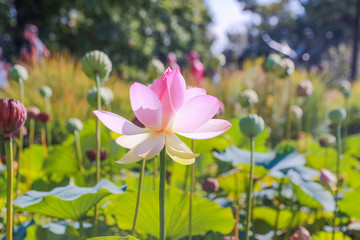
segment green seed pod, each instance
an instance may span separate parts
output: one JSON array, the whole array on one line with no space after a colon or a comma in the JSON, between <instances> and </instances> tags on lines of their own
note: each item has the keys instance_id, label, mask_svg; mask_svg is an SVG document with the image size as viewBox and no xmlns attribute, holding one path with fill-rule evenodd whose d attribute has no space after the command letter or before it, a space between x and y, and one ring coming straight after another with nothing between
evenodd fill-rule
<instances>
[{"instance_id":1,"label":"green seed pod","mask_svg":"<svg viewBox=\"0 0 360 240\"><path fill-rule=\"evenodd\" d=\"M107 106L105 105L110 105L110 104L114 98L114 94L113 94L112 90L106 87L102 87L101 86L100 91L101 104ZM89 105L95 108L97 107L97 88L95 87L88 91L87 98Z\"/></svg>"},{"instance_id":2,"label":"green seed pod","mask_svg":"<svg viewBox=\"0 0 360 240\"><path fill-rule=\"evenodd\" d=\"M252 114L248 116L241 119L239 123L240 129L243 134L248 137L254 137L256 136L264 130L265 124L263 118L255 114Z\"/></svg>"},{"instance_id":3,"label":"green seed pod","mask_svg":"<svg viewBox=\"0 0 360 240\"><path fill-rule=\"evenodd\" d=\"M26 81L28 78L28 73L25 67L24 67L21 65L17 64L13 66L10 72L10 75L11 79L16 80L14 81L19 81L19 79L23 79L21 80Z\"/></svg>"},{"instance_id":4,"label":"green seed pod","mask_svg":"<svg viewBox=\"0 0 360 240\"><path fill-rule=\"evenodd\" d=\"M272 53L274 54L269 54L264 63L264 66L266 70L270 71L275 70L281 61L281 57L277 54Z\"/></svg>"},{"instance_id":5,"label":"green seed pod","mask_svg":"<svg viewBox=\"0 0 360 240\"><path fill-rule=\"evenodd\" d=\"M112 64L108 56L104 53L98 50L94 50L87 53L83 56L82 61L82 68L86 75L91 79L96 81L96 73L97 73L99 77L101 82L103 82L107 81L107 79L112 69Z\"/></svg>"},{"instance_id":6,"label":"green seed pod","mask_svg":"<svg viewBox=\"0 0 360 240\"><path fill-rule=\"evenodd\" d=\"M336 109L332 111L329 113L329 117L332 123L335 124L340 124L345 120L346 116L346 110L342 108L338 109Z\"/></svg>"},{"instance_id":7,"label":"green seed pod","mask_svg":"<svg viewBox=\"0 0 360 240\"><path fill-rule=\"evenodd\" d=\"M66 125L66 128L68 132L72 134L76 131L80 132L83 128L83 125L80 119L76 118L73 118L69 119Z\"/></svg>"},{"instance_id":8,"label":"green seed pod","mask_svg":"<svg viewBox=\"0 0 360 240\"><path fill-rule=\"evenodd\" d=\"M41 96L45 98L49 98L51 97L53 93L51 88L48 86L43 86L39 88L39 92Z\"/></svg>"}]
</instances>

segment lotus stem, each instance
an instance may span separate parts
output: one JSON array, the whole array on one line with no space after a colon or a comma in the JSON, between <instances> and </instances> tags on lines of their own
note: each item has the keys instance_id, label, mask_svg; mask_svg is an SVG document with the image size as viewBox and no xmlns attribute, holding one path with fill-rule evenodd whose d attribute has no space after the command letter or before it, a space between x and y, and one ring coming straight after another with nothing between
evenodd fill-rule
<instances>
[{"instance_id":1,"label":"lotus stem","mask_svg":"<svg viewBox=\"0 0 360 240\"><path fill-rule=\"evenodd\" d=\"M142 188L144 175L145 173L145 169L146 161L144 158L142 161L142 165L140 175L138 187L137 201L136 206L135 213L132 230L132 236L135 236L136 230L137 221L140 204L141 198Z\"/></svg>"},{"instance_id":2,"label":"lotus stem","mask_svg":"<svg viewBox=\"0 0 360 240\"><path fill-rule=\"evenodd\" d=\"M278 204L276 213L274 229L274 239L277 239L277 235L278 225L280 214L280 201L282 188L284 183L284 178L285 178L284 176L281 180L278 188L277 197L279 203Z\"/></svg>"},{"instance_id":3,"label":"lotus stem","mask_svg":"<svg viewBox=\"0 0 360 240\"><path fill-rule=\"evenodd\" d=\"M101 134L100 121L98 117L96 120L96 168L96 182L99 182L101 178L100 169L100 160L101 140ZM100 86L101 84L99 74L95 73L96 82L97 94L97 109L101 111L101 105ZM94 232L97 232L98 220L98 207L99 206L95 205L94 218Z\"/></svg>"},{"instance_id":4,"label":"lotus stem","mask_svg":"<svg viewBox=\"0 0 360 240\"><path fill-rule=\"evenodd\" d=\"M239 240L239 227L238 229L239 224L240 208L239 204L238 189L238 176L236 171L234 174L234 196L235 210L234 215L235 213L235 223L234 232L235 240Z\"/></svg>"},{"instance_id":5,"label":"lotus stem","mask_svg":"<svg viewBox=\"0 0 360 240\"><path fill-rule=\"evenodd\" d=\"M335 238L335 234L336 220L338 213L338 193L340 186L340 163L342 152L342 148L341 129L341 124L337 124L337 129L336 127L337 133L337 160L336 171L337 185L335 191L335 206L333 224L333 232L332 239L334 240Z\"/></svg>"},{"instance_id":6,"label":"lotus stem","mask_svg":"<svg viewBox=\"0 0 360 240\"><path fill-rule=\"evenodd\" d=\"M285 136L287 141L291 140L290 139L291 133L291 115L290 111L292 100L292 77L289 77L288 82L288 95L287 114L286 131Z\"/></svg>"},{"instance_id":7,"label":"lotus stem","mask_svg":"<svg viewBox=\"0 0 360 240\"><path fill-rule=\"evenodd\" d=\"M74 132L75 140L75 142L77 154L78 162L80 171L83 173L85 172L84 166L83 163L83 159L82 155L81 144L80 140L79 133L76 129Z\"/></svg>"},{"instance_id":8,"label":"lotus stem","mask_svg":"<svg viewBox=\"0 0 360 240\"><path fill-rule=\"evenodd\" d=\"M183 185L183 191L186 192L188 179L190 168L190 166L185 166L186 170L185 168L185 175Z\"/></svg>"},{"instance_id":9,"label":"lotus stem","mask_svg":"<svg viewBox=\"0 0 360 240\"><path fill-rule=\"evenodd\" d=\"M19 142L18 147L19 145L18 160L17 158L18 164L17 173L16 190L16 195L18 195L21 178L20 172L21 168L23 147L23 137L24 139L22 128L20 128L19 135ZM24 82L22 78L19 78L19 90L20 102L24 103Z\"/></svg>"},{"instance_id":10,"label":"lotus stem","mask_svg":"<svg viewBox=\"0 0 360 240\"><path fill-rule=\"evenodd\" d=\"M31 146L34 144L35 128L35 119L31 118L30 119L29 139L29 156L27 170L28 171L27 178L27 184L29 190L31 187L31 177L32 159L32 150Z\"/></svg>"},{"instance_id":11,"label":"lotus stem","mask_svg":"<svg viewBox=\"0 0 360 240\"><path fill-rule=\"evenodd\" d=\"M50 122L46 122L46 128L47 144L50 145L51 145L52 140L51 139L51 126ZM46 114L47 112L50 116L51 114L51 107L50 102L48 97L44 97L45 108Z\"/></svg>"},{"instance_id":12,"label":"lotus stem","mask_svg":"<svg viewBox=\"0 0 360 240\"><path fill-rule=\"evenodd\" d=\"M193 200L193 196L195 180L195 162L191 165L191 169L190 173L191 177L190 187L189 204L189 240L193 239L192 238L192 214L193 208L192 210ZM192 151L194 152L195 150L195 141L193 140L191 140Z\"/></svg>"},{"instance_id":13,"label":"lotus stem","mask_svg":"<svg viewBox=\"0 0 360 240\"><path fill-rule=\"evenodd\" d=\"M7 195L6 210L7 208L6 215L7 215L6 220L7 218L6 225L6 240L12 240L13 238L13 208L12 204L13 198L13 149L12 139L11 136L9 136L4 138L5 149L7 158L6 165L7 163Z\"/></svg>"},{"instance_id":14,"label":"lotus stem","mask_svg":"<svg viewBox=\"0 0 360 240\"><path fill-rule=\"evenodd\" d=\"M166 167L165 152L165 148L163 148L163 149L160 153L160 175L159 194L159 208L160 228L160 235L159 239L161 240L165 240L166 238L166 229L165 200L165 192L166 172Z\"/></svg>"},{"instance_id":15,"label":"lotus stem","mask_svg":"<svg viewBox=\"0 0 360 240\"><path fill-rule=\"evenodd\" d=\"M250 137L251 158L250 161L250 175L248 192L247 197L247 208L246 212L247 212L246 231L246 240L249 240L250 238L251 218L252 220L251 212L252 214L252 201L253 183L253 177L254 159L254 137Z\"/></svg>"},{"instance_id":16,"label":"lotus stem","mask_svg":"<svg viewBox=\"0 0 360 240\"><path fill-rule=\"evenodd\" d=\"M46 140L46 135L44 127L42 127L41 130L41 141L42 143L44 156L47 157L48 155L47 145Z\"/></svg>"}]
</instances>

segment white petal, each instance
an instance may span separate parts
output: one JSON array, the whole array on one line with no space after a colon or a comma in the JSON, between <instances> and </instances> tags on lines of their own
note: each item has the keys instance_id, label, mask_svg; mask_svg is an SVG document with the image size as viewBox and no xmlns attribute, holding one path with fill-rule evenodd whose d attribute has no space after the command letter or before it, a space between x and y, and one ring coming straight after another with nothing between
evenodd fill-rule
<instances>
[{"instance_id":1,"label":"white petal","mask_svg":"<svg viewBox=\"0 0 360 240\"><path fill-rule=\"evenodd\" d=\"M178 138L175 134L171 133L170 133L166 135L166 149L169 156L175 161L179 163L184 165L188 165L194 163L195 159L195 158L199 156L199 154L194 154L189 147Z\"/></svg>"}]
</instances>

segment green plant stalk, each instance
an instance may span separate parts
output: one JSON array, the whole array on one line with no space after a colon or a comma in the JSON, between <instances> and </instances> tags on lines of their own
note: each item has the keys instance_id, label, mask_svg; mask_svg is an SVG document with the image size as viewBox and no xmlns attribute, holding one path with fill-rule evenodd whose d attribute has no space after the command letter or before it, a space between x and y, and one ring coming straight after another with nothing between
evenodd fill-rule
<instances>
[{"instance_id":1,"label":"green plant stalk","mask_svg":"<svg viewBox=\"0 0 360 240\"><path fill-rule=\"evenodd\" d=\"M18 160L18 166L16 174L17 179L16 184L16 196L19 195L20 187L21 177L20 170L22 166L23 146L23 138L24 138L23 134L22 127L20 128L19 137L19 141Z\"/></svg>"},{"instance_id":2,"label":"green plant stalk","mask_svg":"<svg viewBox=\"0 0 360 240\"><path fill-rule=\"evenodd\" d=\"M165 192L166 172L166 167L165 150L165 146L160 153L160 175L159 194L159 209L160 229L160 235L159 240L165 240L166 238L166 229L165 200Z\"/></svg>"},{"instance_id":3,"label":"green plant stalk","mask_svg":"<svg viewBox=\"0 0 360 240\"><path fill-rule=\"evenodd\" d=\"M96 182L99 182L101 178L100 169L100 159L101 139L101 133L100 122L99 118L97 118L96 123L96 171ZM97 110L101 110L101 104L100 87L100 83L101 85L100 79L98 73L96 73L95 76L96 80L97 96ZM94 218L94 230L95 234L97 232L98 220L98 205L95 205Z\"/></svg>"},{"instance_id":4,"label":"green plant stalk","mask_svg":"<svg viewBox=\"0 0 360 240\"><path fill-rule=\"evenodd\" d=\"M251 222L252 216L251 218L252 208L252 201L253 183L253 177L254 159L254 137L250 137L251 158L250 165L250 175L248 192L247 197L247 206L246 211L247 215L246 228L245 230L246 234L246 240L249 240L250 238L250 230Z\"/></svg>"},{"instance_id":5,"label":"green plant stalk","mask_svg":"<svg viewBox=\"0 0 360 240\"><path fill-rule=\"evenodd\" d=\"M52 140L51 139L51 126L50 122L47 122L46 125L46 134L47 142L48 146L51 145ZM45 109L46 113L50 114L51 116L51 107L49 99L50 98L44 97Z\"/></svg>"},{"instance_id":6,"label":"green plant stalk","mask_svg":"<svg viewBox=\"0 0 360 240\"><path fill-rule=\"evenodd\" d=\"M286 131L285 136L287 141L291 140L290 139L291 133L291 117L290 110L292 102L292 77L289 77L288 82L288 97L287 112L286 127Z\"/></svg>"},{"instance_id":7,"label":"green plant stalk","mask_svg":"<svg viewBox=\"0 0 360 240\"><path fill-rule=\"evenodd\" d=\"M275 220L274 231L274 239L277 239L277 235L278 225L280 214L280 203L281 193L284 182L284 177L283 177L280 182L280 186L279 184L277 195L278 195L277 198L279 202L279 206L278 204L276 214Z\"/></svg>"},{"instance_id":8,"label":"green plant stalk","mask_svg":"<svg viewBox=\"0 0 360 240\"><path fill-rule=\"evenodd\" d=\"M340 186L340 163L342 152L342 148L341 129L341 125L339 124L337 124L337 129L336 127L337 133L337 161L336 170L337 184L335 192L335 208L334 213L333 228L333 232L332 239L334 240L335 238L335 234L336 220L338 213L338 194Z\"/></svg>"},{"instance_id":9,"label":"green plant stalk","mask_svg":"<svg viewBox=\"0 0 360 240\"><path fill-rule=\"evenodd\" d=\"M189 174L190 170L190 166L186 166L185 169L186 167L185 171L185 175L183 185L183 191L186 192L188 179Z\"/></svg>"},{"instance_id":10,"label":"green plant stalk","mask_svg":"<svg viewBox=\"0 0 360 240\"><path fill-rule=\"evenodd\" d=\"M239 228L238 230L240 211L240 207L238 193L238 179L237 172L235 172L234 175L234 197L235 211L234 210L235 217L235 223L234 232L235 240L239 240Z\"/></svg>"},{"instance_id":11,"label":"green plant stalk","mask_svg":"<svg viewBox=\"0 0 360 240\"><path fill-rule=\"evenodd\" d=\"M140 204L141 198L142 188L144 175L145 173L145 169L146 161L144 158L142 161L142 165L140 175L138 187L137 201L136 206L135 213L132 230L132 236L135 236L136 231L137 219L139 211Z\"/></svg>"},{"instance_id":12,"label":"green plant stalk","mask_svg":"<svg viewBox=\"0 0 360 240\"><path fill-rule=\"evenodd\" d=\"M192 221L193 203L193 198L195 179L195 161L191 166L191 179L190 186L189 203L189 238L187 239L191 240L192 238ZM195 141L193 140L191 140L192 150L193 153L195 150Z\"/></svg>"},{"instance_id":13,"label":"green plant stalk","mask_svg":"<svg viewBox=\"0 0 360 240\"><path fill-rule=\"evenodd\" d=\"M41 130L41 141L42 143L44 156L47 157L48 155L47 147L46 138L46 133L44 127L42 127Z\"/></svg>"},{"instance_id":14,"label":"green plant stalk","mask_svg":"<svg viewBox=\"0 0 360 240\"><path fill-rule=\"evenodd\" d=\"M81 144L80 140L79 133L76 129L74 132L75 140L75 142L77 154L78 162L80 171L83 173L85 172L84 166L83 163L83 159L82 155Z\"/></svg>"},{"instance_id":15,"label":"green plant stalk","mask_svg":"<svg viewBox=\"0 0 360 240\"><path fill-rule=\"evenodd\" d=\"M7 221L6 222L6 240L12 240L13 238L13 203L12 205L13 197L13 160L13 152L12 139L10 135L9 138L4 139L5 148L7 159L6 163L7 165L7 188L6 217Z\"/></svg>"},{"instance_id":16,"label":"green plant stalk","mask_svg":"<svg viewBox=\"0 0 360 240\"><path fill-rule=\"evenodd\" d=\"M81 239L86 239L85 231L84 228L83 224L83 220L81 217L79 220L79 232Z\"/></svg>"},{"instance_id":17,"label":"green plant stalk","mask_svg":"<svg viewBox=\"0 0 360 240\"><path fill-rule=\"evenodd\" d=\"M31 118L30 121L29 138L29 155L28 166L26 166L28 172L27 177L27 184L29 190L31 187L31 176L32 158L32 150L31 146L34 144L35 128L35 119Z\"/></svg>"}]
</instances>

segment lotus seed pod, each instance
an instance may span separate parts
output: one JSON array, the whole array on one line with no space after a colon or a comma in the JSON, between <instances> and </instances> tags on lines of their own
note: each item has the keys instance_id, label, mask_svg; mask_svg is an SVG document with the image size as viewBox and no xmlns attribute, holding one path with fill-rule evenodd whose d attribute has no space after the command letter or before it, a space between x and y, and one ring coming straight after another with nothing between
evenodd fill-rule
<instances>
[{"instance_id":1,"label":"lotus seed pod","mask_svg":"<svg viewBox=\"0 0 360 240\"><path fill-rule=\"evenodd\" d=\"M49 98L51 97L53 93L51 88L48 86L43 86L39 88L39 92L41 96L45 98Z\"/></svg>"},{"instance_id":2,"label":"lotus seed pod","mask_svg":"<svg viewBox=\"0 0 360 240\"><path fill-rule=\"evenodd\" d=\"M346 116L346 110L342 108L338 109L336 109L332 111L329 113L329 117L333 125L334 124L340 124L345 120Z\"/></svg>"},{"instance_id":3,"label":"lotus seed pod","mask_svg":"<svg viewBox=\"0 0 360 240\"><path fill-rule=\"evenodd\" d=\"M114 98L114 94L113 94L112 90L106 87L100 87L100 92L101 104L106 106L110 104ZM87 98L89 105L95 108L97 107L97 88L95 87L88 91Z\"/></svg>"},{"instance_id":4,"label":"lotus seed pod","mask_svg":"<svg viewBox=\"0 0 360 240\"><path fill-rule=\"evenodd\" d=\"M331 172L326 169L321 169L320 177L320 181L322 185L329 189L334 190L336 188L337 180L336 176L334 176Z\"/></svg>"},{"instance_id":5,"label":"lotus seed pod","mask_svg":"<svg viewBox=\"0 0 360 240\"><path fill-rule=\"evenodd\" d=\"M263 118L255 114L252 114L248 116L241 119L239 123L240 129L243 134L248 137L252 137L251 138L256 136L264 130L265 124Z\"/></svg>"},{"instance_id":6,"label":"lotus seed pod","mask_svg":"<svg viewBox=\"0 0 360 240\"><path fill-rule=\"evenodd\" d=\"M202 189L207 192L212 193L214 193L218 191L219 189L219 184L218 179L214 178L207 178L202 184Z\"/></svg>"},{"instance_id":7,"label":"lotus seed pod","mask_svg":"<svg viewBox=\"0 0 360 240\"><path fill-rule=\"evenodd\" d=\"M25 67L21 65L17 64L13 66L10 72L10 75L11 79L16 80L14 81L19 81L19 79L23 79L21 80L26 81L28 78L28 73Z\"/></svg>"},{"instance_id":8,"label":"lotus seed pod","mask_svg":"<svg viewBox=\"0 0 360 240\"><path fill-rule=\"evenodd\" d=\"M40 109L39 109L36 107L29 107L27 110L27 117L30 119L36 119L39 114L40 114Z\"/></svg>"},{"instance_id":9,"label":"lotus seed pod","mask_svg":"<svg viewBox=\"0 0 360 240\"><path fill-rule=\"evenodd\" d=\"M284 58L280 63L281 66L284 70L283 75L284 77L289 75L293 74L294 70L295 72L295 67L294 63L291 59L287 58Z\"/></svg>"},{"instance_id":10,"label":"lotus seed pod","mask_svg":"<svg viewBox=\"0 0 360 240\"><path fill-rule=\"evenodd\" d=\"M303 111L301 107L296 105L294 105L290 107L291 114L292 112L296 118L299 119L303 116Z\"/></svg>"},{"instance_id":11,"label":"lotus seed pod","mask_svg":"<svg viewBox=\"0 0 360 240\"><path fill-rule=\"evenodd\" d=\"M320 137L319 142L320 146L326 148L332 146L336 141L336 137L330 134L325 134Z\"/></svg>"},{"instance_id":12,"label":"lotus seed pod","mask_svg":"<svg viewBox=\"0 0 360 240\"><path fill-rule=\"evenodd\" d=\"M257 104L259 100L258 95L254 90L248 89L244 91L240 94L240 103L245 106Z\"/></svg>"},{"instance_id":13,"label":"lotus seed pod","mask_svg":"<svg viewBox=\"0 0 360 240\"><path fill-rule=\"evenodd\" d=\"M350 82L346 80L342 80L342 82L341 80L338 87L341 92L342 92L345 98L349 98L351 95L351 84Z\"/></svg>"},{"instance_id":14,"label":"lotus seed pod","mask_svg":"<svg viewBox=\"0 0 360 240\"><path fill-rule=\"evenodd\" d=\"M297 95L300 97L305 97L311 95L311 94L313 91L313 85L311 81L309 80L304 80L300 82L297 87Z\"/></svg>"},{"instance_id":15,"label":"lotus seed pod","mask_svg":"<svg viewBox=\"0 0 360 240\"><path fill-rule=\"evenodd\" d=\"M109 75L112 69L112 64L109 58L105 53L98 50L94 50L87 53L83 56L82 61L82 68L85 74L91 79L95 81L96 81L96 75L97 73L99 77L101 82L103 82L107 81Z\"/></svg>"},{"instance_id":16,"label":"lotus seed pod","mask_svg":"<svg viewBox=\"0 0 360 240\"><path fill-rule=\"evenodd\" d=\"M72 134L76 131L80 132L83 128L83 125L80 119L76 118L73 118L69 119L66 125L66 128L68 132Z\"/></svg>"},{"instance_id":17,"label":"lotus seed pod","mask_svg":"<svg viewBox=\"0 0 360 240\"><path fill-rule=\"evenodd\" d=\"M269 71L274 70L276 69L281 61L281 56L277 54L269 54L264 63L264 65L265 69Z\"/></svg>"},{"instance_id":18,"label":"lotus seed pod","mask_svg":"<svg viewBox=\"0 0 360 240\"><path fill-rule=\"evenodd\" d=\"M5 137L7 137L20 128L24 123L27 117L27 113L26 109L22 103L21 102L14 99L0 99L0 132L3 132Z\"/></svg>"}]
</instances>

